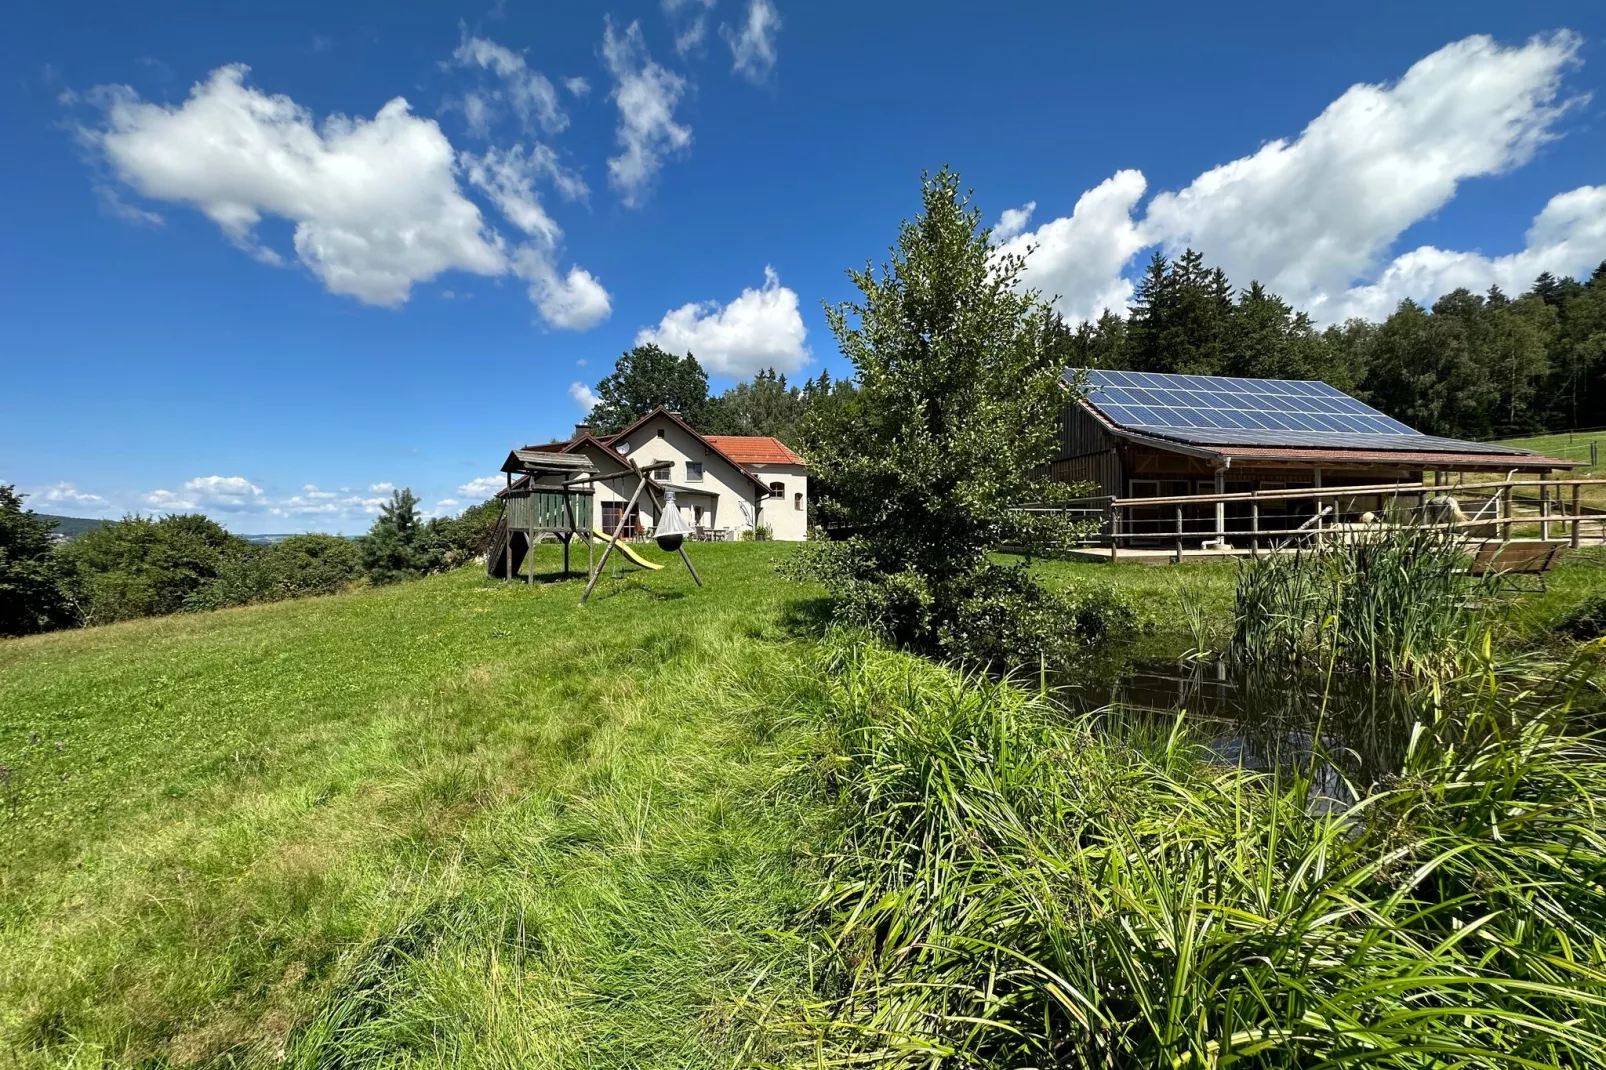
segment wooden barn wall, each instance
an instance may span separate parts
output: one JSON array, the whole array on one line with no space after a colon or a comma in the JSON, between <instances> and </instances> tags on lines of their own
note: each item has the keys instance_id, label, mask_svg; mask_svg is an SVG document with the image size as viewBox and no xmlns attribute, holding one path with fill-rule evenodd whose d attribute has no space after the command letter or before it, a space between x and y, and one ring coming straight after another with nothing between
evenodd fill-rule
<instances>
[{"instance_id":1,"label":"wooden barn wall","mask_svg":"<svg viewBox=\"0 0 1606 1070\"><path fill-rule=\"evenodd\" d=\"M1102 452L1113 448L1114 440L1097 420L1079 404L1073 404L1066 409L1060 420L1060 446L1057 456L1061 459L1074 458Z\"/></svg>"},{"instance_id":2,"label":"wooden barn wall","mask_svg":"<svg viewBox=\"0 0 1606 1070\"><path fill-rule=\"evenodd\" d=\"M1116 441L1095 418L1079 405L1071 405L1062 414L1059 426L1059 446L1056 459L1047 466L1048 477L1060 482L1091 484L1090 494L1115 496L1121 494L1122 478L1120 457Z\"/></svg>"}]
</instances>

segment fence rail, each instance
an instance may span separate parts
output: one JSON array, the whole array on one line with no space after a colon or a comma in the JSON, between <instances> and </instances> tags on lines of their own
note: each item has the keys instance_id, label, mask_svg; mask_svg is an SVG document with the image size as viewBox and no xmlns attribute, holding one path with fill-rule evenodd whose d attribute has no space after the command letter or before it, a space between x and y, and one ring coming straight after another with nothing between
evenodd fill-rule
<instances>
[{"instance_id":1,"label":"fence rail","mask_svg":"<svg viewBox=\"0 0 1606 1070\"><path fill-rule=\"evenodd\" d=\"M1585 488L1606 487L1606 478L1508 479L1465 484L1399 483L1212 493L1158 497L1087 497L1061 505L1024 505L1017 512L1098 521L1098 529L1082 545L1107 548L1112 561L1124 550L1168 551L1179 562L1192 543L1197 550L1256 555L1295 546L1321 546L1332 540L1352 539L1393 526L1428 523L1464 531L1468 537L1501 542L1519 538L1578 545L1606 541L1606 512L1583 503Z\"/></svg>"}]
</instances>

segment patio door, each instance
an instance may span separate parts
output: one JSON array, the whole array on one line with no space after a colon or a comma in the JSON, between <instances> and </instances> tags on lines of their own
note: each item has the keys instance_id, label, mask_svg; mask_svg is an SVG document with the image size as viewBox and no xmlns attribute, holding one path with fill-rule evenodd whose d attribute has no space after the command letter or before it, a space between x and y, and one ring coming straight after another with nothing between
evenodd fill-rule
<instances>
[{"instance_id":1,"label":"patio door","mask_svg":"<svg viewBox=\"0 0 1606 1070\"><path fill-rule=\"evenodd\" d=\"M603 502L601 514L603 530L610 536L614 534L623 514L624 502ZM639 532L639 506L633 506L621 536L625 538L635 537Z\"/></svg>"}]
</instances>

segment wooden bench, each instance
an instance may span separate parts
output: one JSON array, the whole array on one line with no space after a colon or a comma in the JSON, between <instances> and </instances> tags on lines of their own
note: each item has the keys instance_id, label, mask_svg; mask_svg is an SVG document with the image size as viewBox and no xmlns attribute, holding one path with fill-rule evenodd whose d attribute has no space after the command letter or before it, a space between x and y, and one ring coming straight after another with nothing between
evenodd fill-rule
<instances>
[{"instance_id":1,"label":"wooden bench","mask_svg":"<svg viewBox=\"0 0 1606 1070\"><path fill-rule=\"evenodd\" d=\"M1481 544L1474 553L1467 572L1477 576L1494 575L1501 577L1503 584L1513 590L1542 591L1546 589L1544 574L1556 565L1568 548L1565 543L1516 541L1504 542L1489 540ZM1518 584L1518 577L1535 577L1536 586L1525 587Z\"/></svg>"}]
</instances>

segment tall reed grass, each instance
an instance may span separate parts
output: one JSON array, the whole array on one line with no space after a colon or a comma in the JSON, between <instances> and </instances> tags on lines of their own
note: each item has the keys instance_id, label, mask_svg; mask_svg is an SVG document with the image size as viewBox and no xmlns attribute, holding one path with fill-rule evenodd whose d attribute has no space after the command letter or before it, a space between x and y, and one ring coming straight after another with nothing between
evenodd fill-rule
<instances>
[{"instance_id":1,"label":"tall reed grass","mask_svg":"<svg viewBox=\"0 0 1606 1070\"><path fill-rule=\"evenodd\" d=\"M1455 699L1455 731L1433 721L1418 726L1397 777L1345 810L1312 805L1312 770L1261 774L1218 764L1192 742L1184 720L1160 737L1113 734L1091 718L1069 716L1044 692L946 670L882 648L837 642L819 666L829 681L829 746L816 766L819 783L834 796L840 822L813 931L825 962L816 1003L793 1012L784 1027L796 1065L1063 1067L1438 1067L1601 1066L1606 1043L1606 744L1597 733L1571 731L1564 700L1546 717L1515 721L1501 687L1478 687Z\"/></svg>"},{"instance_id":2,"label":"tall reed grass","mask_svg":"<svg viewBox=\"0 0 1606 1070\"><path fill-rule=\"evenodd\" d=\"M1467 560L1455 533L1432 527L1403 527L1333 545L1323 550L1271 556L1243 564L1235 592L1234 629L1228 653L1240 666L1335 668L1374 676L1425 677L1453 668L1469 640L1475 641L1483 629L1492 580L1467 573Z\"/></svg>"}]
</instances>

